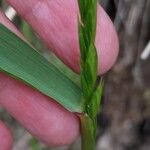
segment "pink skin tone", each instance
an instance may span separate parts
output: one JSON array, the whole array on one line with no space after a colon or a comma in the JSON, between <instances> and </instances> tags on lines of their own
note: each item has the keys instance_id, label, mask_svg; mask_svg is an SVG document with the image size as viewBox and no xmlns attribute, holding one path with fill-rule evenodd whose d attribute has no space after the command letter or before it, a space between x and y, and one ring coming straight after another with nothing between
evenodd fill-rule
<instances>
[{"instance_id":1,"label":"pink skin tone","mask_svg":"<svg viewBox=\"0 0 150 150\"><path fill-rule=\"evenodd\" d=\"M10 150L12 145L12 141L11 134L8 128L0 121L0 150Z\"/></svg>"},{"instance_id":2,"label":"pink skin tone","mask_svg":"<svg viewBox=\"0 0 150 150\"><path fill-rule=\"evenodd\" d=\"M4 74L0 73L0 104L25 128L32 134L47 145L58 146L69 144L73 142L78 136L80 131L79 121L78 117L74 114L69 112L62 107L51 99L43 95L37 91L25 85L20 82L13 79ZM52 49L57 56L65 63L70 67L77 72L79 72L79 48L77 34L77 4L75 0L51 0L47 1L37 0L28 0L24 1L20 0L7 0L8 3L13 6L22 17L26 19L28 23L32 26L35 31L47 46ZM103 74L104 73L111 68L115 61L118 53L118 41L116 33L112 24L109 18L100 6L98 6L98 21L96 41L96 46L98 51L99 61L100 66L101 70L99 73ZM19 32L6 18L1 12L0 14L0 22L4 24L18 35L21 36Z\"/></svg>"},{"instance_id":3,"label":"pink skin tone","mask_svg":"<svg viewBox=\"0 0 150 150\"><path fill-rule=\"evenodd\" d=\"M39 0L24 0L26 1L18 0L7 0L7 2L11 4L18 12L32 27L37 32L39 36L44 42L61 60L75 71L79 73L79 50L77 24L78 13L77 0L45 0L47 1ZM102 8L98 4L98 11L97 24L98 24L97 28L96 45L98 51L99 63L100 64L98 68L99 73L104 73L110 69L114 63L116 59L118 52L118 39L116 33L112 24L109 18Z\"/></svg>"}]
</instances>

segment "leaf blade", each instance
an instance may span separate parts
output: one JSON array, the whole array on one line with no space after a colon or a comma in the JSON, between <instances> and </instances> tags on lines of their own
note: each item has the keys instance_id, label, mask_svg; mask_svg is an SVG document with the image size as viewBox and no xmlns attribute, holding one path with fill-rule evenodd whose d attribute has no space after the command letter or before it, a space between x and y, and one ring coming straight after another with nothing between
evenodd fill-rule
<instances>
[{"instance_id":1,"label":"leaf blade","mask_svg":"<svg viewBox=\"0 0 150 150\"><path fill-rule=\"evenodd\" d=\"M67 109L72 112L82 112L81 90L80 88L69 79L61 72L55 67L51 64L42 56L26 43L5 27L1 24L0 25L0 71L9 74L14 77L26 83L35 88L44 94L52 98L63 106Z\"/></svg>"}]
</instances>

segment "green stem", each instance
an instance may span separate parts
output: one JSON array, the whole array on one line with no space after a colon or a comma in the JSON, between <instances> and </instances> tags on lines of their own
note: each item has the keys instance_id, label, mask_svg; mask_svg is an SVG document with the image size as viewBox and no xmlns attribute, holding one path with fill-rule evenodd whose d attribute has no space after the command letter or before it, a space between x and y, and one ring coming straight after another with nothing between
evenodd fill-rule
<instances>
[{"instance_id":1,"label":"green stem","mask_svg":"<svg viewBox=\"0 0 150 150\"><path fill-rule=\"evenodd\" d=\"M86 113L85 115L81 115L80 117L81 125L81 130L82 146L82 150L95 150L95 145L96 131L95 132L96 126L95 128L96 124L96 121L91 119Z\"/></svg>"}]
</instances>

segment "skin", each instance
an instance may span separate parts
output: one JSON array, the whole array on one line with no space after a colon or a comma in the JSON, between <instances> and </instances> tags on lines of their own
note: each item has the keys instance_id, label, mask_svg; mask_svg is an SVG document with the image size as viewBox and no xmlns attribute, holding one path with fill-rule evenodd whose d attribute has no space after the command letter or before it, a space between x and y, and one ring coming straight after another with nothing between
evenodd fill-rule
<instances>
[{"instance_id":1,"label":"skin","mask_svg":"<svg viewBox=\"0 0 150 150\"><path fill-rule=\"evenodd\" d=\"M45 96L32 88L27 86L20 82L15 80L8 76L0 72L0 105L6 109L17 121L33 135L43 142L48 145L55 146L59 146L63 145L70 144L77 138L80 132L80 128L79 121L78 117L74 114L69 112L62 107L51 99ZM7 0L7 2L17 10L17 11L31 26L48 48L52 49L55 54L66 64L75 71L79 73L79 50L77 30L77 17L78 13L77 4L75 0L49 0L45 1L39 0L28 0L24 1L20 0ZM109 70L112 66L117 58L118 52L118 40L117 35L111 21L107 15L102 8L98 4L98 10L96 44L99 61L98 73L102 74ZM8 19L0 11L0 22L5 25L19 36L23 37L20 33ZM8 142L11 146L11 141L8 137Z\"/></svg>"},{"instance_id":2,"label":"skin","mask_svg":"<svg viewBox=\"0 0 150 150\"><path fill-rule=\"evenodd\" d=\"M12 145L12 141L11 134L8 128L0 121L0 150L10 150Z\"/></svg>"}]
</instances>

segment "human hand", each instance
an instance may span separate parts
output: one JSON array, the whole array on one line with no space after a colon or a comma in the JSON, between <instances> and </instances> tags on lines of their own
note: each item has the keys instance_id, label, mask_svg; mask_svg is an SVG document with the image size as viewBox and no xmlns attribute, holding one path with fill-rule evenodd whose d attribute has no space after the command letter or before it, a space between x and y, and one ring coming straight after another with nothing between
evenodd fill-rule
<instances>
[{"instance_id":1,"label":"human hand","mask_svg":"<svg viewBox=\"0 0 150 150\"><path fill-rule=\"evenodd\" d=\"M0 73L0 105L6 109L17 121L33 135L43 142L48 145L57 146L68 144L72 143L78 136L80 132L80 127L78 117L74 114L69 112L62 107L51 99L45 96L39 92L24 84L11 78L4 74ZM46 1L36 0L28 0L24 1L20 0L7 0L8 3L14 7L17 11L32 27L46 45L67 65L75 71L79 73L79 46L77 38L78 37L77 26L77 1L73 0L50 0ZM106 14L100 6L98 6L98 12L96 44L97 49L98 53L99 63L98 71L102 74L109 70L115 62L118 52L118 39L116 33L112 24L110 20ZM11 141L12 141L8 132L2 123L0 123L0 128L5 130L1 130L0 135L0 140L2 134L7 132L7 137L4 142L0 142L0 149L3 148L2 150L9 150L11 146ZM18 35L22 37L21 33L8 21L4 15L0 11L0 22L9 28Z\"/></svg>"}]
</instances>

